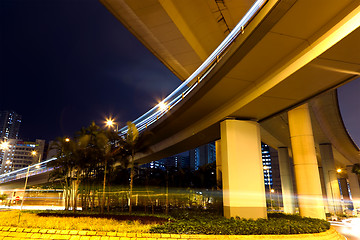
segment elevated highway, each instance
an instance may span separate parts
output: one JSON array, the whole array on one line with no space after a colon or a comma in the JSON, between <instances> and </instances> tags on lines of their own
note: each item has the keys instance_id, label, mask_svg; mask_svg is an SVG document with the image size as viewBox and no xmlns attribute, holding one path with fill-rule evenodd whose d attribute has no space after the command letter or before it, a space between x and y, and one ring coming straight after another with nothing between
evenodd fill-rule
<instances>
[{"instance_id":1,"label":"elevated highway","mask_svg":"<svg viewBox=\"0 0 360 240\"><path fill-rule=\"evenodd\" d=\"M314 1L300 0L298 1L268 1L246 27L243 32L229 48L227 52L202 80L186 97L149 127L156 135L153 141L152 153L138 157L139 162L147 162L155 160L187 150L220 138L220 122L226 118L241 119L249 119L261 122L283 112L302 104L317 95L347 82L357 77L359 73L360 61L358 54L360 33L359 28L359 1ZM213 1L197 1L193 4L187 1L124 1L102 0L101 2L165 64L181 79L185 80L202 62L223 39L223 25L215 21ZM224 15L229 14L230 29L239 21L244 13L245 6L249 6L253 1L224 1L226 8Z\"/></svg>"},{"instance_id":2,"label":"elevated highway","mask_svg":"<svg viewBox=\"0 0 360 240\"><path fill-rule=\"evenodd\" d=\"M100 0L104 5L154 54L184 83L161 103L166 106L164 110L156 107L135 121L140 129L147 128L154 133L150 153L137 156L137 162L142 163L160 159L217 140L223 168L224 212L226 216L257 217L266 217L266 204L260 148L260 139L279 150L280 166L282 174L283 191L293 192L289 168L289 154L293 159L298 201L301 215L321 218L325 218L318 164L323 165L326 190L331 202L336 202L340 190L333 185L337 179L334 170L336 165L350 165L359 162L358 150L346 133L339 114L333 89L358 77L360 68L359 44L360 38L360 1L313 0L277 0L259 1L240 0L236 1L188 0ZM292 198L285 203L294 206ZM337 205L328 203L336 211Z\"/></svg>"},{"instance_id":3,"label":"elevated highway","mask_svg":"<svg viewBox=\"0 0 360 240\"><path fill-rule=\"evenodd\" d=\"M289 170L285 170L289 164L289 154L293 157L298 201L301 215L324 218L322 194L318 165L319 158L323 165L326 190L331 202L335 202L339 194L339 188L334 188L336 177L334 173L336 164L353 164L359 162L356 148L346 134L334 104L334 94L326 95L323 102L316 97L358 77L360 68L359 46L360 34L360 1L290 0L249 1L245 0L234 1L228 0L221 1L201 0L197 1L155 0L141 1L131 0L100 0L104 5L156 56L177 76L185 82L160 104L167 106L165 110L154 108L134 122L140 129L149 128L154 134L151 153L136 156L139 163L147 162L187 150L217 139L223 168L224 212L226 216L266 217L260 149L260 139L278 148L283 182L288 183L284 188L291 192ZM338 207L333 203L335 213Z\"/></svg>"}]
</instances>

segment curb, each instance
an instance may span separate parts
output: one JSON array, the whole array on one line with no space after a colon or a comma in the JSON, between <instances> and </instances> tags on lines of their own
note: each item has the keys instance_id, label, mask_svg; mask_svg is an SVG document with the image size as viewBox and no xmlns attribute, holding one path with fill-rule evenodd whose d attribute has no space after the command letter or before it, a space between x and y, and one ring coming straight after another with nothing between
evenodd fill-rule
<instances>
[{"instance_id":1,"label":"curb","mask_svg":"<svg viewBox=\"0 0 360 240\"><path fill-rule=\"evenodd\" d=\"M327 239L345 240L346 238L340 234L332 227L328 231L320 233L310 234L277 235L198 235L149 233L127 233L109 232L89 231L67 230L41 229L22 228L10 227L0 227L0 240L15 239L51 239L58 240L62 239L71 240L133 240L137 239L142 240L156 240L175 239L194 240L217 239L294 239L308 239L329 240Z\"/></svg>"}]
</instances>

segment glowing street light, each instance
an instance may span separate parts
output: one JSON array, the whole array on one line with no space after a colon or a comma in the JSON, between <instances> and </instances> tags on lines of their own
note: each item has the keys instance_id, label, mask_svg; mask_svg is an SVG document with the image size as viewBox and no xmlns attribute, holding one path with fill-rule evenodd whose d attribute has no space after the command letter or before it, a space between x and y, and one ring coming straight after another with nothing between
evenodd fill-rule
<instances>
[{"instance_id":1,"label":"glowing street light","mask_svg":"<svg viewBox=\"0 0 360 240\"><path fill-rule=\"evenodd\" d=\"M65 142L70 142L70 138L65 138Z\"/></svg>"},{"instance_id":2,"label":"glowing street light","mask_svg":"<svg viewBox=\"0 0 360 240\"><path fill-rule=\"evenodd\" d=\"M169 106L163 101L162 101L158 103L158 107L161 112L163 112L169 109Z\"/></svg>"},{"instance_id":3,"label":"glowing street light","mask_svg":"<svg viewBox=\"0 0 360 240\"><path fill-rule=\"evenodd\" d=\"M106 125L107 127L111 127L115 124L114 123L113 119L106 119Z\"/></svg>"},{"instance_id":4,"label":"glowing street light","mask_svg":"<svg viewBox=\"0 0 360 240\"><path fill-rule=\"evenodd\" d=\"M110 118L107 118L105 122L106 126L107 127L111 128L115 126L116 127L115 129L117 133L118 131L118 124L115 123L114 119Z\"/></svg>"},{"instance_id":5,"label":"glowing street light","mask_svg":"<svg viewBox=\"0 0 360 240\"><path fill-rule=\"evenodd\" d=\"M37 151L33 150L31 153L31 155L35 156L34 157L38 154ZM38 163L40 163L41 159L41 154L39 154ZM37 165L34 167L39 168L40 168L40 165Z\"/></svg>"},{"instance_id":6,"label":"glowing street light","mask_svg":"<svg viewBox=\"0 0 360 240\"><path fill-rule=\"evenodd\" d=\"M5 151L6 150L10 149L9 148L9 143L4 141L3 140L0 144L0 149Z\"/></svg>"}]
</instances>

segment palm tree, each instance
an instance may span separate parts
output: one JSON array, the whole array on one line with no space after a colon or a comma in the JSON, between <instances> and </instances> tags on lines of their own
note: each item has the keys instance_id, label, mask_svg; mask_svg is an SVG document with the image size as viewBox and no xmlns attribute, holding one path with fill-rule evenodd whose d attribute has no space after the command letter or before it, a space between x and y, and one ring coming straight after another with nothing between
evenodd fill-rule
<instances>
[{"instance_id":1,"label":"palm tree","mask_svg":"<svg viewBox=\"0 0 360 240\"><path fill-rule=\"evenodd\" d=\"M106 178L107 158L106 154L107 154L110 148L108 139L104 131L98 126L94 122L87 128L82 128L80 132L78 133L79 143L83 151L82 158L83 162L83 166L86 170L86 165L98 165L104 162L104 189L106 184L105 180ZM103 202L102 200L100 211L103 212L105 201L104 202L105 194L105 188L103 191Z\"/></svg>"},{"instance_id":2,"label":"palm tree","mask_svg":"<svg viewBox=\"0 0 360 240\"><path fill-rule=\"evenodd\" d=\"M129 206L129 213L132 213L132 202L133 184L135 172L134 169L135 159L135 155L136 153L145 152L149 151L149 142L148 142L151 135L151 133L147 131L145 131L140 134L135 124L131 122L127 122L127 132L124 138L124 148L129 156L130 172L130 186L129 199L130 197Z\"/></svg>"},{"instance_id":3,"label":"palm tree","mask_svg":"<svg viewBox=\"0 0 360 240\"><path fill-rule=\"evenodd\" d=\"M108 130L103 130L93 122L89 127L81 131L79 140L80 144L85 151L85 162L94 163L99 163L103 164L103 181L102 198L100 210L103 214L105 205L105 194L107 174L109 169L113 168L114 164L119 161L124 159L124 153L123 149L122 138L115 132Z\"/></svg>"},{"instance_id":4,"label":"palm tree","mask_svg":"<svg viewBox=\"0 0 360 240\"><path fill-rule=\"evenodd\" d=\"M58 138L56 142L54 142L49 148L57 150L57 161L52 161L49 166L55 169L50 173L49 180L54 181L60 181L64 189L65 211L69 209L71 205L70 199L73 191L74 191L72 182L73 178L73 172L77 164L76 148L76 144L72 141L67 138ZM75 208L74 204L72 208Z\"/></svg>"}]
</instances>

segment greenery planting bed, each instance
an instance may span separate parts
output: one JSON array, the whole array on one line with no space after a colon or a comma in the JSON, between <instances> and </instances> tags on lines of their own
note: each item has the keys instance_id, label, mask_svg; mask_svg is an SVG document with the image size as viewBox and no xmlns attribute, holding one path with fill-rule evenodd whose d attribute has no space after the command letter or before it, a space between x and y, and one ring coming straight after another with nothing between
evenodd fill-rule
<instances>
[{"instance_id":1,"label":"greenery planting bed","mask_svg":"<svg viewBox=\"0 0 360 240\"><path fill-rule=\"evenodd\" d=\"M178 212L172 214L174 221L152 227L150 231L154 233L166 233L189 234L236 235L257 235L280 234L290 234L313 233L323 232L330 229L330 224L324 220L309 218L304 218L297 215L288 215L280 213L268 213L268 219L249 220L243 219L227 219L221 216L209 213L195 212Z\"/></svg>"},{"instance_id":2,"label":"greenery planting bed","mask_svg":"<svg viewBox=\"0 0 360 240\"><path fill-rule=\"evenodd\" d=\"M4 211L0 213L0 226L7 226L29 228L41 228L50 229L73 230L107 231L126 232L140 232L163 233L190 234L232 235L255 235L315 233L324 232L330 228L330 224L324 220L305 218L295 215L287 215L279 213L269 213L268 219L249 220L241 219L227 219L216 214L204 211L173 211L170 217L163 215L157 215L135 214L129 215L126 213L106 214L84 213L79 212L75 214L71 212L59 211L29 211L21 213L21 220L18 224L18 211Z\"/></svg>"}]
</instances>

